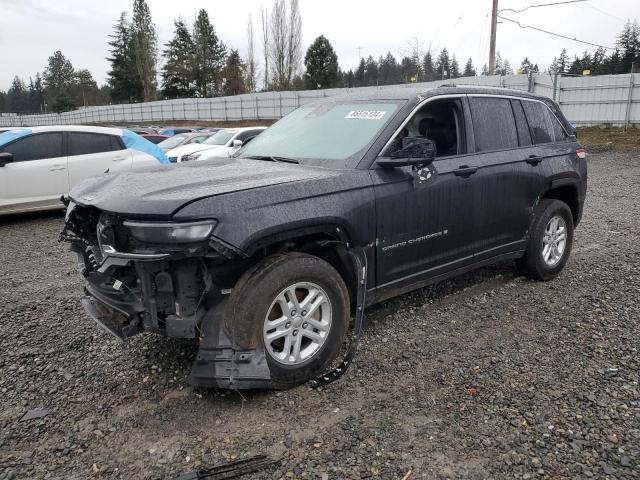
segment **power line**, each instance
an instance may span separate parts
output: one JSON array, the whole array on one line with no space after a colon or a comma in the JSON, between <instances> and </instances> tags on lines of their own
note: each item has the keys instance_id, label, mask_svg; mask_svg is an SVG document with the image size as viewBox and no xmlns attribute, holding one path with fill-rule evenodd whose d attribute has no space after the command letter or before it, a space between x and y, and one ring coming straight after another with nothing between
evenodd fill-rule
<instances>
[{"instance_id":1,"label":"power line","mask_svg":"<svg viewBox=\"0 0 640 480\"><path fill-rule=\"evenodd\" d=\"M604 48L610 50L615 50L615 48L610 47L581 40L552 32L539 28L529 25L524 25L517 21L498 15L498 18L515 24L524 29L528 28L534 30L565 39L593 46L598 47Z\"/></svg>"},{"instance_id":2,"label":"power line","mask_svg":"<svg viewBox=\"0 0 640 480\"><path fill-rule=\"evenodd\" d=\"M540 4L531 5L519 10L512 9L508 8L504 9L500 9L499 12L506 11L511 11L515 13L520 13L525 11L531 8L543 7L559 5L575 3L585 2L589 0L566 0L568 1L556 2L552 3Z\"/></svg>"},{"instance_id":3,"label":"power line","mask_svg":"<svg viewBox=\"0 0 640 480\"><path fill-rule=\"evenodd\" d=\"M622 22L625 22L625 19L623 19L610 13L600 9L590 4L587 4L586 6L597 11L602 14L606 15L610 17L618 20Z\"/></svg>"}]
</instances>

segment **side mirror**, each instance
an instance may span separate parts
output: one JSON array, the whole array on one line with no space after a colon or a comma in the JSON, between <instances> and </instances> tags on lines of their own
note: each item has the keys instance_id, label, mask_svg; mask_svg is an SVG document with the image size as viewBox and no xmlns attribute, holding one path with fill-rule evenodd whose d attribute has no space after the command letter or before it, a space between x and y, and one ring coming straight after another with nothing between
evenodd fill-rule
<instances>
[{"instance_id":1,"label":"side mirror","mask_svg":"<svg viewBox=\"0 0 640 480\"><path fill-rule=\"evenodd\" d=\"M436 144L431 140L424 137L403 137L401 147L389 153L389 157L379 159L376 163L385 168L392 168L410 165L428 165L432 163L436 155Z\"/></svg>"},{"instance_id":2,"label":"side mirror","mask_svg":"<svg viewBox=\"0 0 640 480\"><path fill-rule=\"evenodd\" d=\"M0 167L4 167L5 165L14 161L14 155L11 153L7 152L3 152L1 153L0 154Z\"/></svg>"},{"instance_id":3,"label":"side mirror","mask_svg":"<svg viewBox=\"0 0 640 480\"><path fill-rule=\"evenodd\" d=\"M243 141L239 140L233 140L232 145L232 147L237 148L241 147L243 145Z\"/></svg>"}]
</instances>

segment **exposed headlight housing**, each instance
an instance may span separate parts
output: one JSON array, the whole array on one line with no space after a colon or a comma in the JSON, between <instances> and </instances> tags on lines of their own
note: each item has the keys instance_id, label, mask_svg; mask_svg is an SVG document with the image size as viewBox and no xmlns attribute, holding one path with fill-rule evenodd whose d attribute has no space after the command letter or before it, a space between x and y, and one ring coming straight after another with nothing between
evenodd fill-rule
<instances>
[{"instance_id":1,"label":"exposed headlight housing","mask_svg":"<svg viewBox=\"0 0 640 480\"><path fill-rule=\"evenodd\" d=\"M128 228L131 235L138 241L148 243L168 244L177 243L194 243L204 241L209 237L217 223L216 219L204 221L177 223L158 222L126 221L122 224Z\"/></svg>"},{"instance_id":2,"label":"exposed headlight housing","mask_svg":"<svg viewBox=\"0 0 640 480\"><path fill-rule=\"evenodd\" d=\"M200 153L196 153L183 157L182 161L194 161L199 159L200 158L202 154Z\"/></svg>"}]
</instances>

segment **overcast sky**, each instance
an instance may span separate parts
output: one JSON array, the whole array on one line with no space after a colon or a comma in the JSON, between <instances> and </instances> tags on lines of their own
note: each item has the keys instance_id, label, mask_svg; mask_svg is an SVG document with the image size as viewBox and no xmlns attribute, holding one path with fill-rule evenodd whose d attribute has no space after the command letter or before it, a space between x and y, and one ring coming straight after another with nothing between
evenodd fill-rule
<instances>
[{"instance_id":1,"label":"overcast sky","mask_svg":"<svg viewBox=\"0 0 640 480\"><path fill-rule=\"evenodd\" d=\"M377 0L300 0L304 49L318 36L324 34L334 46L342 69L356 68L360 55L377 58L389 51L398 57L409 51L408 40L418 34L424 50L429 49L436 54L444 47L456 55L462 68L470 56L478 70L488 59L491 0L397 0L393 2ZM132 0L0 0L0 90L7 90L15 74L28 81L29 77L44 70L49 56L56 50L61 50L76 69L89 68L99 85L105 82L109 66L107 60L109 35L121 11L131 12ZM590 0L586 2L531 9L521 13L504 10L502 15L536 27L605 46L614 46L616 37L626 21L640 16L639 0ZM191 22L199 8L206 8L218 34L228 47L239 49L243 56L246 51L246 29L248 14L253 13L256 40L260 35L259 21L261 0L181 0L177 1L147 0L157 29L161 46L169 40L173 32L173 19L180 16ZM498 25L497 50L516 67L526 55L543 70L565 46L571 55L596 48L502 22ZM500 0L500 9L520 9L531 4L550 3L557 0Z\"/></svg>"}]
</instances>

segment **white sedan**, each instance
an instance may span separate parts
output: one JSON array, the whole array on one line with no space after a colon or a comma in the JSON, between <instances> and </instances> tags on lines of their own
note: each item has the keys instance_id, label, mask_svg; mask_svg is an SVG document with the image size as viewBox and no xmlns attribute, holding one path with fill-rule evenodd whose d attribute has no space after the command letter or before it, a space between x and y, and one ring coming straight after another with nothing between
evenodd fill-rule
<instances>
[{"instance_id":1,"label":"white sedan","mask_svg":"<svg viewBox=\"0 0 640 480\"><path fill-rule=\"evenodd\" d=\"M170 162L157 146L128 130L112 128L76 126L51 126L18 129L0 133L0 215L4 214L61 208L60 197L68 193L71 188L81 180L109 171L118 171Z\"/></svg>"},{"instance_id":2,"label":"white sedan","mask_svg":"<svg viewBox=\"0 0 640 480\"><path fill-rule=\"evenodd\" d=\"M268 127L241 127L243 128L224 129L217 132L203 142L198 144L192 144L180 146L167 152L167 156L172 163L177 163L186 161L199 160L216 157L229 157L241 147L243 143L251 139L266 129Z\"/></svg>"}]
</instances>

